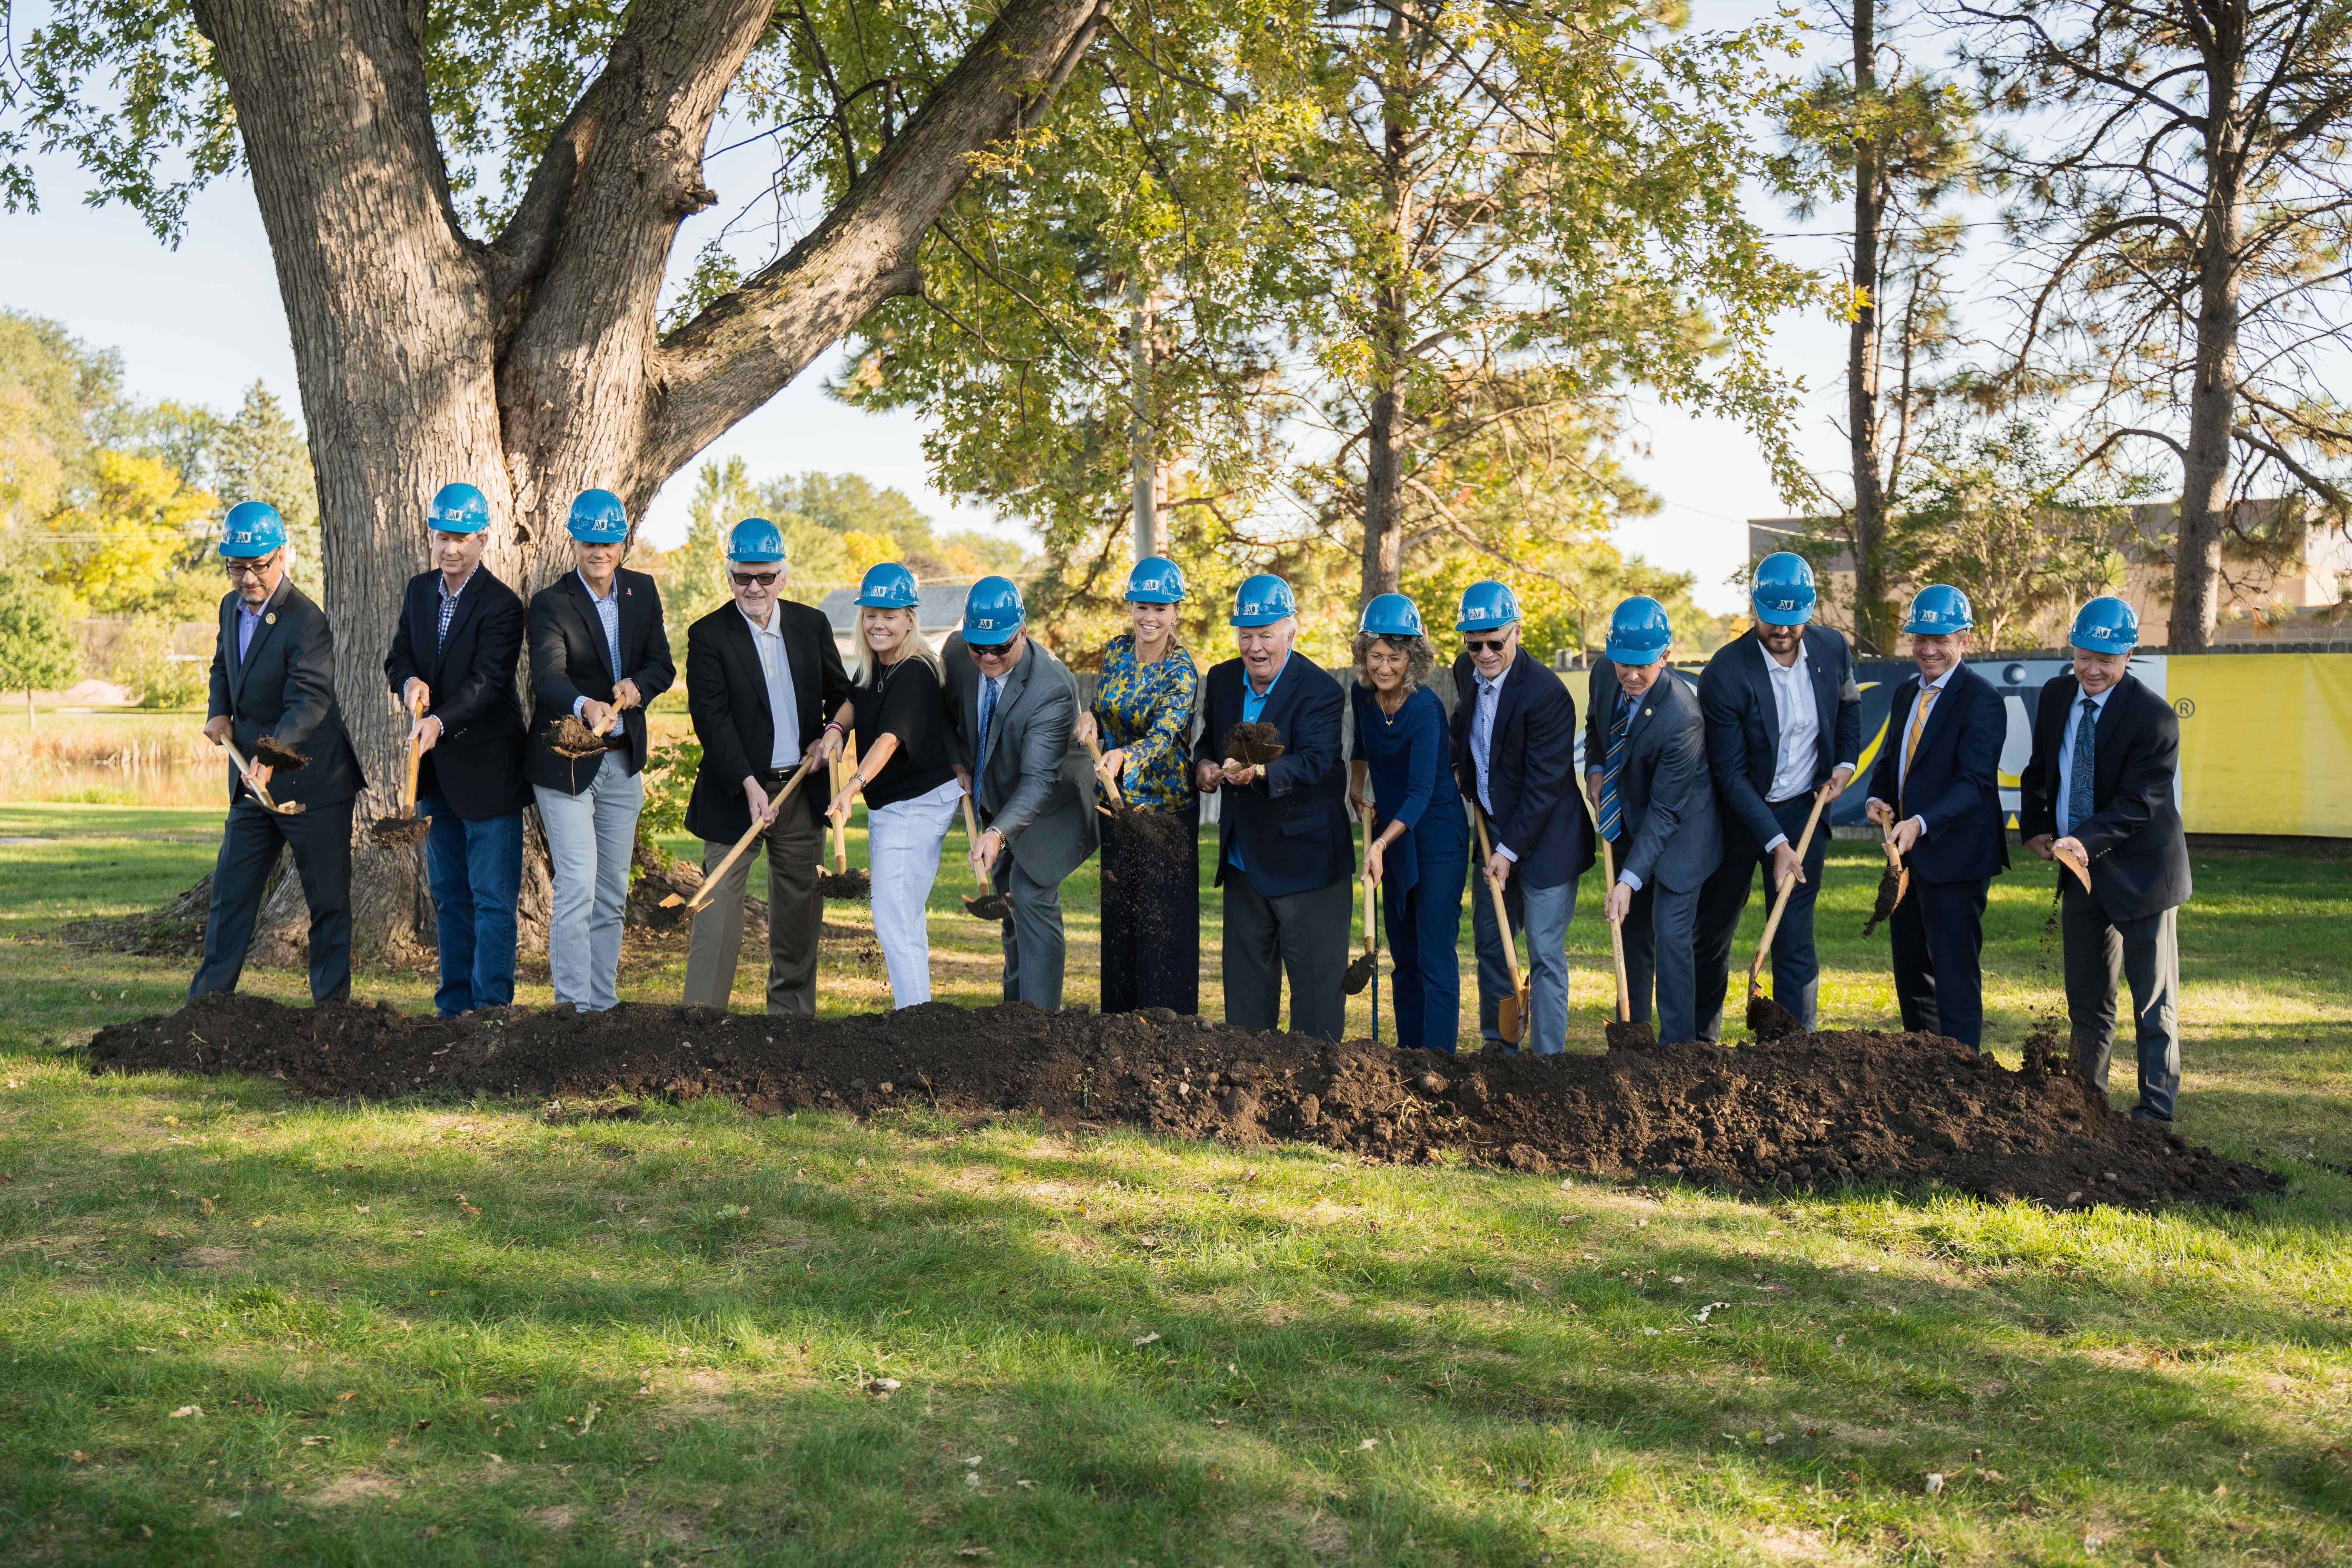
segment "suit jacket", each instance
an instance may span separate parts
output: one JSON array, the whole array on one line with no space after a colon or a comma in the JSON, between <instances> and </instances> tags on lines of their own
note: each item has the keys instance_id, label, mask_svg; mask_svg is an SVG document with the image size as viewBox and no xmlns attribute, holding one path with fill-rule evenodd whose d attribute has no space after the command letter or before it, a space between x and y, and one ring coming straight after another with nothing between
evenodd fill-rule
<instances>
[{"instance_id":1,"label":"suit jacket","mask_svg":"<svg viewBox=\"0 0 2352 1568\"><path fill-rule=\"evenodd\" d=\"M976 761L982 675L959 633L950 635L942 649L950 725L950 750L956 761L973 773L973 804L983 828L993 827L1003 836L1006 850L1034 882L1057 885L1092 854L1100 841L1090 761L1071 743L1079 695L1076 677L1032 636L1023 656L1004 676L991 720L987 758Z\"/></svg>"},{"instance_id":2,"label":"suit jacket","mask_svg":"<svg viewBox=\"0 0 2352 1568\"><path fill-rule=\"evenodd\" d=\"M2172 708L2133 676L2126 675L2103 706L2095 739L2094 816L2071 826L2091 858L2092 892L2111 921L2145 918L2186 902L2192 891L2189 860L2174 794L2179 764L2179 722ZM2021 833L2025 838L2056 834L2060 763L2068 713L2082 696L2074 677L2066 673L2045 683L2040 694L2031 757L2021 778Z\"/></svg>"},{"instance_id":3,"label":"suit jacket","mask_svg":"<svg viewBox=\"0 0 2352 1568\"><path fill-rule=\"evenodd\" d=\"M522 773L523 727L514 685L526 618L520 598L484 565L477 568L457 601L446 639L439 633L441 573L431 570L410 579L384 667L389 686L396 700L409 679L424 679L432 693L427 712L440 719L443 732L420 764L418 795L439 795L462 820L484 820L520 810L530 799Z\"/></svg>"},{"instance_id":4,"label":"suit jacket","mask_svg":"<svg viewBox=\"0 0 2352 1568\"><path fill-rule=\"evenodd\" d=\"M1965 663L1953 672L1929 712L1906 780L1900 760L1922 684L1916 673L1899 683L1894 693L1886 731L1869 784L1869 795L1895 808L1898 820L1917 816L1927 828L1906 859L1913 878L1934 883L1958 883L1987 879L2009 866L2004 813L1999 796L1999 762L2008 731L2005 702L1990 684Z\"/></svg>"},{"instance_id":5,"label":"suit jacket","mask_svg":"<svg viewBox=\"0 0 2352 1568\"><path fill-rule=\"evenodd\" d=\"M1711 772L1727 837L1743 833L1759 846L1783 834L1767 803L1779 761L1781 726L1764 661L1769 657L1752 628L1722 647L1707 661L1699 682L1699 702ZM1817 791L1839 764L1858 765L1861 749L1861 698L1848 640L1834 629L1811 625L1803 632L1803 647L1817 711L1817 753L1807 787Z\"/></svg>"},{"instance_id":6,"label":"suit jacket","mask_svg":"<svg viewBox=\"0 0 2352 1568\"><path fill-rule=\"evenodd\" d=\"M688 701L702 757L685 815L687 830L709 841L730 842L749 830L751 816L741 781L769 773L776 732L766 681L749 625L731 599L688 626L686 682ZM850 696L850 683L826 617L812 606L781 600L775 603L793 695L797 730L803 752ZM792 807L820 813L832 790L821 769L802 783Z\"/></svg>"},{"instance_id":7,"label":"suit jacket","mask_svg":"<svg viewBox=\"0 0 2352 1568\"><path fill-rule=\"evenodd\" d=\"M1222 886L1231 869L1229 853L1238 844L1251 889L1268 899L1322 889L1354 877L1355 862L1340 748L1344 696L1338 680L1294 647L1258 717L1275 729L1286 749L1259 780L1245 787L1220 784L1219 852L1213 883ZM1236 658L1213 666L1202 686L1202 732L1195 749L1195 761L1223 762L1223 737L1243 719L1244 666Z\"/></svg>"},{"instance_id":8,"label":"suit jacket","mask_svg":"<svg viewBox=\"0 0 2352 1568\"><path fill-rule=\"evenodd\" d=\"M1594 863L1597 845L1591 819L1578 802L1574 762L1577 720L1574 700L1556 675L1521 648L1502 681L1489 748L1489 792L1494 808L1489 826L1492 845L1509 847L1516 858L1516 873L1528 886L1546 889L1575 880ZM1475 806L1478 770L1471 748L1478 687L1474 662L1466 653L1457 657L1452 670L1458 697L1452 721L1452 757L1462 795Z\"/></svg>"},{"instance_id":9,"label":"suit jacket","mask_svg":"<svg viewBox=\"0 0 2352 1568\"><path fill-rule=\"evenodd\" d=\"M1622 822L1616 845L1618 871L1631 871L1644 887L1657 881L1675 892L1696 889L1720 862L1721 837L1698 699L1682 679L1667 669L1645 695L1628 726L1626 755L1615 786ZM1598 659L1591 671L1586 755L1589 772L1602 771L1621 690L1612 661Z\"/></svg>"},{"instance_id":10,"label":"suit jacket","mask_svg":"<svg viewBox=\"0 0 2352 1568\"><path fill-rule=\"evenodd\" d=\"M236 749L252 763L257 741L266 734L311 760L304 769L275 772L268 786L276 802L317 807L352 800L367 784L348 735L334 690L335 659L332 631L322 610L283 576L240 660L237 650L237 595L232 591L222 600L216 648L210 670L208 718L230 715ZM239 779L232 763L226 778L232 805L236 797Z\"/></svg>"},{"instance_id":11,"label":"suit jacket","mask_svg":"<svg viewBox=\"0 0 2352 1568\"><path fill-rule=\"evenodd\" d=\"M619 679L635 680L643 701L622 715L618 731L625 739L618 749L632 774L643 768L649 745L645 707L674 683L675 672L657 588L651 576L624 568L615 572L614 591L619 596L619 637L622 670L612 669L609 648L595 605L575 569L531 597L529 613L534 707L524 770L530 783L574 795L588 786L601 760L593 757L575 762L552 751L550 732L580 697L609 702Z\"/></svg>"}]
</instances>

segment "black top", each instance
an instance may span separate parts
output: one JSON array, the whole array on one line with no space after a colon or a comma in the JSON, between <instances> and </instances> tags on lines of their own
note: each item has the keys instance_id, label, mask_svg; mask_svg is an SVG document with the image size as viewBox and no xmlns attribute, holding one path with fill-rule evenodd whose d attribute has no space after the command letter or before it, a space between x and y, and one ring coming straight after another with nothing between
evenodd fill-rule
<instances>
[{"instance_id":1,"label":"black top","mask_svg":"<svg viewBox=\"0 0 2352 1568\"><path fill-rule=\"evenodd\" d=\"M1578 800L1573 762L1577 728L1577 705L1560 678L1521 647L1502 679L1489 746L1488 795L1494 808L1489 826L1492 845L1510 847L1524 886L1544 889L1578 881L1598 853L1591 821ZM1475 660L1465 652L1453 666L1458 699L1452 722L1452 757L1463 798L1477 802L1477 765L1471 748L1479 693Z\"/></svg>"},{"instance_id":2,"label":"black top","mask_svg":"<svg viewBox=\"0 0 2352 1568\"><path fill-rule=\"evenodd\" d=\"M1979 675L1965 663L1953 671L1931 708L1906 773L1901 762L1921 688L1916 674L1896 686L1876 763L1869 782L1869 795L1895 807L1898 820L1918 816L1927 829L1906 858L1914 879L1940 884L1986 879L2008 866L2005 813L1999 795L1999 762L2008 729L2005 700Z\"/></svg>"},{"instance_id":3,"label":"black top","mask_svg":"<svg viewBox=\"0 0 2352 1568\"><path fill-rule=\"evenodd\" d=\"M646 762L649 742L645 708L674 683L676 677L657 588L649 575L623 568L615 570L613 591L617 595L621 669L615 670L595 604L576 570L567 572L530 599L527 619L532 662L533 716L525 753L525 774L531 784L576 796L597 776L601 756L574 761L552 751L551 731L581 696L608 703L620 679L633 679L639 690L641 704L624 712L607 744L621 754L627 773L638 773Z\"/></svg>"},{"instance_id":4,"label":"black top","mask_svg":"<svg viewBox=\"0 0 2352 1568\"><path fill-rule=\"evenodd\" d=\"M863 794L868 811L924 795L954 778L948 739L948 724L942 684L927 661L909 653L892 665L876 669L873 686L861 680L853 687L862 756L883 733L898 737L898 750L877 773L867 773Z\"/></svg>"},{"instance_id":5,"label":"black top","mask_svg":"<svg viewBox=\"0 0 2352 1568\"><path fill-rule=\"evenodd\" d=\"M275 772L268 785L274 800L316 808L349 801L366 786L358 757L349 740L335 692L335 653L332 631L324 613L287 578L282 578L240 658L237 644L239 595L232 591L221 602L219 632L210 673L208 717L232 716L234 742L250 763L258 738L270 734L289 749L311 759L304 769ZM237 777L233 763L223 763L232 803L237 798Z\"/></svg>"},{"instance_id":6,"label":"black top","mask_svg":"<svg viewBox=\"0 0 2352 1568\"><path fill-rule=\"evenodd\" d=\"M708 841L732 841L749 829L750 812L741 780L770 773L776 730L763 671L749 625L731 599L688 626L686 682L689 710L703 753L685 816L688 831ZM794 702L797 733L804 751L850 695L850 686L825 616L811 606L782 600L771 609L781 628ZM793 809L817 814L830 795L824 772L814 769L796 794Z\"/></svg>"},{"instance_id":7,"label":"black top","mask_svg":"<svg viewBox=\"0 0 2352 1568\"><path fill-rule=\"evenodd\" d=\"M2072 834L2090 855L2092 891L2111 921L2146 918L2188 901L2192 890L2191 869L2174 794L2179 772L2179 721L2170 704L2128 673L2109 694L2094 734L2094 816L2072 825ZM2040 693L2031 757L2021 777L2020 834L2026 839L2057 833L2057 795L2062 786L2059 761L2069 710L2082 697L2076 679L2070 672L2045 682Z\"/></svg>"},{"instance_id":8,"label":"black top","mask_svg":"<svg viewBox=\"0 0 2352 1568\"><path fill-rule=\"evenodd\" d=\"M1262 898L1280 898L1350 880L1356 870L1340 740L1346 700L1338 680L1294 647L1266 695L1257 721L1274 728L1286 750L1266 765L1264 774L1247 786L1220 785L1219 849L1214 882L1223 887L1238 854L1250 887ZM1195 761L1222 761L1224 736L1246 716L1244 664L1238 657L1213 666L1202 683L1201 710L1206 724L1194 751Z\"/></svg>"},{"instance_id":9,"label":"black top","mask_svg":"<svg viewBox=\"0 0 2352 1568\"><path fill-rule=\"evenodd\" d=\"M431 689L430 713L441 719L443 733L419 766L419 798L438 796L463 820L484 820L520 811L530 799L522 773L523 724L515 692L517 663L524 635L525 611L520 597L484 565L478 564L457 600L446 637L439 629L441 573L435 569L411 578L384 667L388 684L396 699L410 678L424 679Z\"/></svg>"}]
</instances>

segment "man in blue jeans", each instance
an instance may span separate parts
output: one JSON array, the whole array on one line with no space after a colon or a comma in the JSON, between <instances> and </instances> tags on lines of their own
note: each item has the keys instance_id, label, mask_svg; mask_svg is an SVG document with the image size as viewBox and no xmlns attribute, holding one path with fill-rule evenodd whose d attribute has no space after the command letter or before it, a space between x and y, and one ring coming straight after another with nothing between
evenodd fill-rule
<instances>
[{"instance_id":1,"label":"man in blue jeans","mask_svg":"<svg viewBox=\"0 0 2352 1568\"><path fill-rule=\"evenodd\" d=\"M1575 702L1561 679L1519 647L1520 613L1507 584L1486 580L1465 591L1456 621L1466 648L1452 668L1457 693L1452 750L1460 789L1488 825L1487 855L1481 864L1475 830L1469 833L1470 893L1479 982L1481 1034L1490 1048L1511 1049L1499 1029L1499 1004L1513 989L1504 945L1523 926L1528 937L1529 1015L1521 1044L1538 1055L1564 1049L1568 1003L1565 939L1573 915L1578 879L1595 859L1593 828L1574 794ZM1498 931L1488 880L1501 884L1512 932Z\"/></svg>"},{"instance_id":2,"label":"man in blue jeans","mask_svg":"<svg viewBox=\"0 0 2352 1568\"><path fill-rule=\"evenodd\" d=\"M482 564L489 523L487 499L471 484L454 483L438 490L428 512L428 533L435 568L410 580L384 668L389 684L413 719L412 740L422 747L416 808L432 820L425 859L436 909L439 964L436 1012L443 1017L513 1002L522 807L530 798L521 768L523 729L514 687L526 616L520 598Z\"/></svg>"}]
</instances>

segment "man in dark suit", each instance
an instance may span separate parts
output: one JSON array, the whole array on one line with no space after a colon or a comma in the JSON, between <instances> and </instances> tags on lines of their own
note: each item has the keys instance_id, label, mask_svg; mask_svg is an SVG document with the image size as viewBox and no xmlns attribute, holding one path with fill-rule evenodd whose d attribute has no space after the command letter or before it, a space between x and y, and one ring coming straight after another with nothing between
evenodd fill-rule
<instances>
[{"instance_id":1,"label":"man in dark suit","mask_svg":"<svg viewBox=\"0 0 2352 1568\"><path fill-rule=\"evenodd\" d=\"M614 1006L624 913L648 742L644 708L675 681L657 587L650 576L622 568L630 525L620 500L606 489L588 489L573 501L567 522L576 568L531 597L528 617L535 709L525 753L525 773L532 786L553 863L549 963L556 1004L601 1012ZM566 716L604 731L604 750L576 761L553 750L552 732Z\"/></svg>"},{"instance_id":2,"label":"man in dark suit","mask_svg":"<svg viewBox=\"0 0 2352 1568\"><path fill-rule=\"evenodd\" d=\"M1479 883L1488 878L1504 888L1507 919L1528 931L1529 1012L1524 1044L1538 1055L1564 1050L1569 1002L1565 939L1573 915L1578 880L1596 857L1591 822L1574 798L1575 702L1559 679L1521 648L1519 610L1507 585L1488 580L1465 590L1456 620L1466 648L1452 667L1459 700L1452 721L1452 757L1462 792L1488 820L1490 847L1484 864L1477 861L1477 835L1469 835L1474 942L1478 959L1481 1032L1489 1048L1512 1050L1500 1033L1497 1010L1513 987L1503 943L1515 938L1496 929L1493 899Z\"/></svg>"},{"instance_id":3,"label":"man in dark suit","mask_svg":"<svg viewBox=\"0 0 2352 1568\"><path fill-rule=\"evenodd\" d=\"M750 517L733 526L725 555L733 600L691 624L688 633L687 694L702 758L687 809L686 826L705 841L703 863L707 876L759 818L768 865L767 1013L814 1016L822 902L815 886L825 831L823 809L832 792L822 774L805 779L781 809L774 802L793 771L805 761L814 766L838 753L846 725L850 684L826 617L818 609L779 598L788 568L781 531L769 520ZM744 898L751 856L747 850L693 920L683 998L689 1005L728 1007L740 962Z\"/></svg>"},{"instance_id":4,"label":"man in dark suit","mask_svg":"<svg viewBox=\"0 0 2352 1568\"><path fill-rule=\"evenodd\" d=\"M1892 963L1903 1025L1907 1031L1937 1034L1980 1048L1983 1019L1980 966L1983 917L1990 878L2009 866L2004 816L1999 795L1999 763L2008 728L2005 704L1997 691L1964 662L1973 624L1971 605L1958 589L1936 584L1916 596L1905 625L1918 673L1895 688L1865 807L1871 821L1891 828L1893 842L1908 867L1907 889L1889 920Z\"/></svg>"},{"instance_id":5,"label":"man in dark suit","mask_svg":"<svg viewBox=\"0 0 2352 1568\"><path fill-rule=\"evenodd\" d=\"M1723 839L1723 858L1701 892L1696 935L1698 1038L1719 1040L1735 933L1761 866L1768 901L1794 879L1772 946L1772 996L1809 1030L1815 1026L1819 965L1814 936L1814 903L1831 837L1825 824L1818 826L1801 863L1795 846L1822 792L1833 801L1853 777L1861 751L1861 699L1848 642L1834 629L1808 624L1817 597L1811 567L1801 556L1781 551L1759 563L1750 587L1755 626L1710 658L1699 682L1699 700Z\"/></svg>"},{"instance_id":6,"label":"man in dark suit","mask_svg":"<svg viewBox=\"0 0 2352 1568\"><path fill-rule=\"evenodd\" d=\"M1061 661L1028 635L1019 586L1003 576L987 576L971 584L961 631L949 637L941 652L956 764L984 829L967 858L1007 899L1012 913L1002 926L1003 997L1053 1012L1060 1008L1066 958L1059 885L1095 851L1099 840L1091 767L1070 740L1079 705L1076 679Z\"/></svg>"},{"instance_id":7,"label":"man in dark suit","mask_svg":"<svg viewBox=\"0 0 2352 1568\"><path fill-rule=\"evenodd\" d=\"M473 485L443 486L430 507L428 533L436 567L411 579L384 666L388 683L413 718L412 742L422 746L416 808L432 821L425 862L436 907L439 970L436 1011L443 1017L513 1002L523 810L530 797L521 772L522 726L514 687L525 622L521 599L481 563L489 528L487 498Z\"/></svg>"},{"instance_id":8,"label":"man in dark suit","mask_svg":"<svg viewBox=\"0 0 2352 1568\"><path fill-rule=\"evenodd\" d=\"M1214 665L1201 688L1204 729L1195 751L1197 785L1221 795L1216 884L1223 889L1223 978L1226 1022L1253 1030L1278 1027L1283 976L1289 977L1292 1030L1337 1041L1344 1022L1343 985L1349 945L1354 862L1341 753L1343 695L1338 681L1295 648L1297 613L1290 587L1278 576L1261 573L1244 580L1231 616L1241 657ZM1224 740L1234 725L1246 721L1270 725L1285 750L1268 763L1225 757Z\"/></svg>"},{"instance_id":9,"label":"man in dark suit","mask_svg":"<svg viewBox=\"0 0 2352 1568\"><path fill-rule=\"evenodd\" d=\"M233 588L221 604L205 731L217 746L226 740L251 763L253 778L278 804L302 806L296 816L269 812L230 768L230 808L213 877L202 960L190 985L190 996L236 990L269 877L283 847L290 848L310 913L309 965L313 1003L347 1000L351 975L351 835L353 799L366 786L335 698L333 634L323 611L288 579L285 530L278 511L264 502L245 501L229 510L218 551ZM277 773L253 757L263 736L310 762L299 769Z\"/></svg>"},{"instance_id":10,"label":"man in dark suit","mask_svg":"<svg viewBox=\"0 0 2352 1568\"><path fill-rule=\"evenodd\" d=\"M1697 1038L1695 936L1699 891L1719 859L1720 839L1697 696L1666 668L1673 642L1668 614L1654 599L1640 595L1622 602L1612 615L1604 657L1591 669L1586 753L1588 787L1601 834L1617 851L1615 881L1608 891L1607 915L1622 928L1632 1020L1649 1021L1654 984L1657 1034L1664 1044L1688 1043Z\"/></svg>"},{"instance_id":11,"label":"man in dark suit","mask_svg":"<svg viewBox=\"0 0 2352 1568\"><path fill-rule=\"evenodd\" d=\"M2124 600L2104 595L2084 605L2072 627L2073 673L2046 682L2039 697L2031 760L2021 778L2020 828L2029 848L2046 860L2063 853L2089 863L2090 889L2062 871L2061 925L2073 1052L2080 1068L2104 1093L2114 1047L2117 979L2127 979L2134 1004L2140 1100L2133 1117L2168 1124L2173 1117L2179 1077L2177 910L2191 894L2190 868L2176 797L2179 727L2172 707L2126 671L2139 633L2137 615Z\"/></svg>"}]
</instances>

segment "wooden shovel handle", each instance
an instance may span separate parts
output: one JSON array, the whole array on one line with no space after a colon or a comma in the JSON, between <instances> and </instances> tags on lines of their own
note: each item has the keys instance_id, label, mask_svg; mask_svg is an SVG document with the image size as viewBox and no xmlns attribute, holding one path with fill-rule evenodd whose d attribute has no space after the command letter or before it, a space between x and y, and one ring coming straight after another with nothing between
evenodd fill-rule
<instances>
[{"instance_id":1,"label":"wooden shovel handle","mask_svg":"<svg viewBox=\"0 0 2352 1568\"><path fill-rule=\"evenodd\" d=\"M1361 879L1364 905L1364 924L1367 955L1376 954L1378 951L1374 910L1374 886L1370 875L1370 853L1372 838L1372 813L1367 809L1361 816L1364 848L1364 865Z\"/></svg>"},{"instance_id":2,"label":"wooden shovel handle","mask_svg":"<svg viewBox=\"0 0 2352 1568\"><path fill-rule=\"evenodd\" d=\"M423 712L421 704L412 702L409 706L412 718L412 734L406 769L405 814L414 817L415 814L422 752L421 738L414 732L415 724L421 721Z\"/></svg>"},{"instance_id":3,"label":"wooden shovel handle","mask_svg":"<svg viewBox=\"0 0 2352 1568\"><path fill-rule=\"evenodd\" d=\"M977 828L971 794L968 791L961 795L961 808L966 826L969 843L976 849L980 833ZM973 867L976 889L982 895L994 891L988 879L975 860Z\"/></svg>"},{"instance_id":4,"label":"wooden shovel handle","mask_svg":"<svg viewBox=\"0 0 2352 1568\"><path fill-rule=\"evenodd\" d=\"M1486 883L1493 900L1497 927L1515 994L1521 988L1520 974L1516 948L1507 913L1507 905L1502 888L1486 870L1492 855L1484 813L1474 805L1472 809L1477 830L1481 857L1478 876Z\"/></svg>"},{"instance_id":5,"label":"wooden shovel handle","mask_svg":"<svg viewBox=\"0 0 2352 1568\"><path fill-rule=\"evenodd\" d=\"M1093 767L1097 777L1113 800L1124 805L1125 800L1119 783L1106 768L1104 754L1092 734L1083 737L1083 742L1092 760Z\"/></svg>"},{"instance_id":6,"label":"wooden shovel handle","mask_svg":"<svg viewBox=\"0 0 2352 1568\"><path fill-rule=\"evenodd\" d=\"M265 784L254 776L250 763L236 749L232 739L224 737L220 742L230 757L240 777L265 808L274 813L280 813L281 809L274 800Z\"/></svg>"},{"instance_id":7,"label":"wooden shovel handle","mask_svg":"<svg viewBox=\"0 0 2352 1568\"><path fill-rule=\"evenodd\" d=\"M1793 874L1782 881L1774 900L1748 977L1748 985L1751 993L1757 990L1761 965L1772 942L1798 878ZM1801 867L1828 800L1828 787L1825 784L1815 795L1813 805L1796 847L1796 855Z\"/></svg>"},{"instance_id":8,"label":"wooden shovel handle","mask_svg":"<svg viewBox=\"0 0 2352 1568\"><path fill-rule=\"evenodd\" d=\"M740 837L719 865L709 871L687 904L688 912L698 912L707 905L722 878L782 809L814 767L814 757L805 757L771 803L771 808L764 820L761 815L755 814L746 832Z\"/></svg>"},{"instance_id":9,"label":"wooden shovel handle","mask_svg":"<svg viewBox=\"0 0 2352 1568\"><path fill-rule=\"evenodd\" d=\"M1622 926L1616 921L1603 918L1610 929L1615 973L1617 1015L1619 1022L1631 1022L1630 988L1627 976ZM1604 899L1617 882L1612 848L1609 840L1602 837L1600 843L1604 870Z\"/></svg>"}]
</instances>

